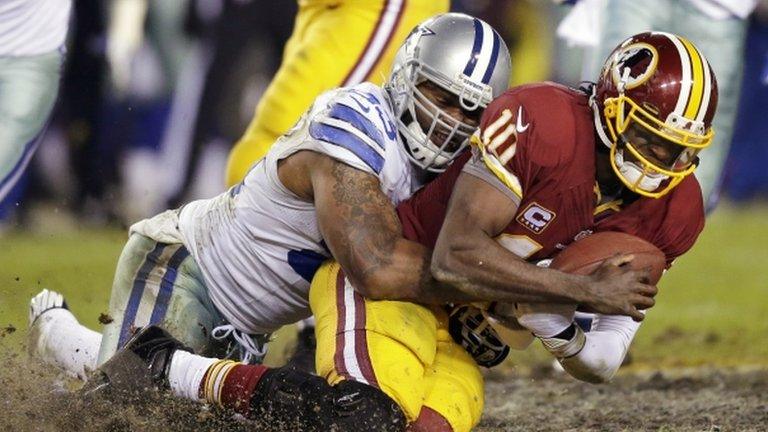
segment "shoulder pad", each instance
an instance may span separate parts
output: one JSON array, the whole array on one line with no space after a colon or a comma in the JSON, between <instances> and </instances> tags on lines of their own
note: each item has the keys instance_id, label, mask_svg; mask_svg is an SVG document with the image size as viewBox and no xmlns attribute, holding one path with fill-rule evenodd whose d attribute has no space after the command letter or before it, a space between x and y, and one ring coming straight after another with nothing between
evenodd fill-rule
<instances>
[{"instance_id":1,"label":"shoulder pad","mask_svg":"<svg viewBox=\"0 0 768 432\"><path fill-rule=\"evenodd\" d=\"M471 138L480 151L486 166L516 194L522 196L522 184L533 177L539 168L552 168L571 161L574 155L577 141L576 112L585 108L586 99L581 95L565 87L549 83L543 83L516 87L505 92L490 104L483 115L478 133Z\"/></svg>"},{"instance_id":2,"label":"shoulder pad","mask_svg":"<svg viewBox=\"0 0 768 432\"><path fill-rule=\"evenodd\" d=\"M542 83L516 87L509 90L493 101L484 114L481 124L481 138L488 143L488 151L494 151L502 164L506 164L516 154L541 167L553 167L568 161L572 158L577 140L576 121L576 111L586 109L586 99L566 87L550 83Z\"/></svg>"},{"instance_id":3,"label":"shoulder pad","mask_svg":"<svg viewBox=\"0 0 768 432\"><path fill-rule=\"evenodd\" d=\"M314 116L310 125L310 134L313 138L344 148L357 156L378 174L383 166L386 150L393 142L397 143L397 134L393 117L382 90L378 87L368 83L359 85L340 89L332 97L327 100L326 108L319 112Z\"/></svg>"}]
</instances>

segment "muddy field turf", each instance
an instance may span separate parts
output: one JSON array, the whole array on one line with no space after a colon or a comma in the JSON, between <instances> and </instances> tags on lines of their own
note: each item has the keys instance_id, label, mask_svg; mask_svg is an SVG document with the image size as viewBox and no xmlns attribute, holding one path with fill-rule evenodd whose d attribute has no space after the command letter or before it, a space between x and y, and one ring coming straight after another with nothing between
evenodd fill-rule
<instances>
[{"instance_id":1,"label":"muddy field turf","mask_svg":"<svg viewBox=\"0 0 768 432\"><path fill-rule=\"evenodd\" d=\"M531 352L515 353L513 359L487 375L485 414L478 431L590 431L646 430L651 431L768 431L768 286L764 268L768 255L764 240L768 234L768 203L747 208L721 207L707 222L707 227L693 250L680 259L661 283L656 306L652 309L632 345L633 363L609 385L593 386L552 374L546 353L538 347ZM115 263L127 236L123 230L73 230L53 231L7 232L0 240L0 398L0 432L31 431L194 431L250 430L248 426L199 405L157 397L147 398L142 405L120 406L104 402L91 403L80 400L70 390L71 384L28 359L24 350L28 300L43 287L62 291L81 323L99 330L98 317L106 308ZM279 345L270 349L280 355Z\"/></svg>"},{"instance_id":2,"label":"muddy field turf","mask_svg":"<svg viewBox=\"0 0 768 432\"><path fill-rule=\"evenodd\" d=\"M523 376L512 371L488 374L487 380L485 414L478 431L608 431L629 430L666 431L760 431L768 429L768 370L693 369L673 372L638 372L624 373L611 384L599 386L583 384L562 376L546 373L540 371ZM3 391L0 430L7 431L178 431L239 431L254 430L248 423L202 405L176 400L161 394L148 395L138 404L118 405L112 402L83 400L72 388L72 383L27 360L24 355L15 355L4 362L7 366L0 375L0 387Z\"/></svg>"},{"instance_id":3,"label":"muddy field turf","mask_svg":"<svg viewBox=\"0 0 768 432\"><path fill-rule=\"evenodd\" d=\"M768 429L768 370L741 371L709 369L680 372L660 372L622 375L607 385L598 386L579 383L566 378L519 378L495 379L489 382L486 391L486 408L480 431L528 431L535 430L558 431L608 431L631 430L664 431L763 431Z\"/></svg>"}]
</instances>

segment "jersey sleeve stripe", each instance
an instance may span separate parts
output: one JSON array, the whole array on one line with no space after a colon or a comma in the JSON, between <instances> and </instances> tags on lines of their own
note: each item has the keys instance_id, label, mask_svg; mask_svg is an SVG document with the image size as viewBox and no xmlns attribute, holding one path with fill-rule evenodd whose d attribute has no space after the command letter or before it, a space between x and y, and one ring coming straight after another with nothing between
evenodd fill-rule
<instances>
[{"instance_id":1,"label":"jersey sleeve stripe","mask_svg":"<svg viewBox=\"0 0 768 432\"><path fill-rule=\"evenodd\" d=\"M505 169L505 167L494 157L484 152L482 154L483 160L488 168L516 195L521 199L523 198L523 194L522 187L518 178Z\"/></svg>"},{"instance_id":2,"label":"jersey sleeve stripe","mask_svg":"<svg viewBox=\"0 0 768 432\"><path fill-rule=\"evenodd\" d=\"M384 137L380 130L375 126L371 120L349 106L338 103L333 105L328 114L329 117L343 121L349 124L373 140L382 150L385 149L385 142Z\"/></svg>"},{"instance_id":3,"label":"jersey sleeve stripe","mask_svg":"<svg viewBox=\"0 0 768 432\"><path fill-rule=\"evenodd\" d=\"M324 123L313 121L310 126L309 130L312 138L343 148L355 155L373 170L377 174L381 173L384 163L384 157L361 138L350 132L344 129Z\"/></svg>"},{"instance_id":4,"label":"jersey sleeve stripe","mask_svg":"<svg viewBox=\"0 0 768 432\"><path fill-rule=\"evenodd\" d=\"M476 134L471 137L470 142L480 150L481 157L487 168L517 196L522 200L523 194L522 185L517 177L506 169L506 167L498 160L494 154L489 152L485 147L485 144L480 140L478 135Z\"/></svg>"}]
</instances>

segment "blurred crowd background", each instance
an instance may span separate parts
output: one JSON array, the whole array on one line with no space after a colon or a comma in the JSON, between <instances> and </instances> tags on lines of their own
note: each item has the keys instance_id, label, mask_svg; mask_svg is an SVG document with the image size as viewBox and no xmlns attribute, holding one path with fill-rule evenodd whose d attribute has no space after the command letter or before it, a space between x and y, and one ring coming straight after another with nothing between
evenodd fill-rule
<instances>
[{"instance_id":1,"label":"blurred crowd background","mask_svg":"<svg viewBox=\"0 0 768 432\"><path fill-rule=\"evenodd\" d=\"M39 214L55 215L59 223L81 226L126 225L191 199L213 196L223 190L226 155L246 129L258 101L280 63L283 47L292 30L298 4L292 0L74 0L68 37L65 68L57 106L28 171L0 206L1 229L25 229L40 223ZM544 0L453 0L451 9L476 15L494 25L507 40L513 59L513 84L550 80L572 85L596 78L596 66L602 62L596 11L605 0L558 1ZM733 37L744 41L710 54L702 47L706 56L723 56L734 65L734 77L717 77L735 85L733 133L726 131L723 138L732 143L721 175L722 195L734 202L768 198L768 75L768 1L668 0L664 3L745 4L749 7L731 11L727 18L738 25ZM706 23L686 23L702 32L710 31ZM654 8L655 1L633 1L642 8ZM717 9L707 16L717 19Z\"/></svg>"}]
</instances>

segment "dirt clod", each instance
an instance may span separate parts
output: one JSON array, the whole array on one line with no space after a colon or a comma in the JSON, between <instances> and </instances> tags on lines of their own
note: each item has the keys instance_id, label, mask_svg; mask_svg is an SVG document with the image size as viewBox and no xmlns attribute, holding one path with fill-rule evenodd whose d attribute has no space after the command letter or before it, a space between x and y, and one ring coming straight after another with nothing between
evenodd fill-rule
<instances>
[{"instance_id":1,"label":"dirt clod","mask_svg":"<svg viewBox=\"0 0 768 432\"><path fill-rule=\"evenodd\" d=\"M13 333L18 329L12 324L8 324L7 326L1 329L0 330L0 337L4 337Z\"/></svg>"}]
</instances>

